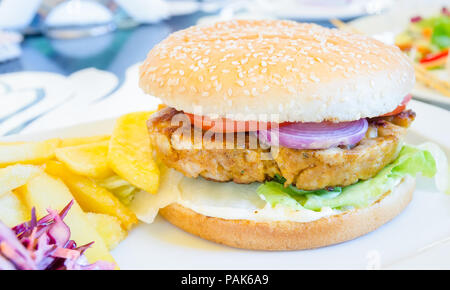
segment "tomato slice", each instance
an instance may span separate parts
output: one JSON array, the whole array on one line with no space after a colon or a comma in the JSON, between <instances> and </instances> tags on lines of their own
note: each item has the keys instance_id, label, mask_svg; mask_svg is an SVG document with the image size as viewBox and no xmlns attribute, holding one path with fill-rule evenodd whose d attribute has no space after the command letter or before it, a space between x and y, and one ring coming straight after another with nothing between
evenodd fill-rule
<instances>
[{"instance_id":1,"label":"tomato slice","mask_svg":"<svg viewBox=\"0 0 450 290\"><path fill-rule=\"evenodd\" d=\"M189 117L191 123L195 126L205 131L209 130L216 133L226 133L241 132L256 131L260 129L270 129L275 123L270 122L250 121L239 121L231 120L226 118L212 119L206 116L198 116L193 114L187 113L183 113ZM390 116L398 114L405 110L406 106L413 96L410 95L406 95L401 104L393 111L381 116ZM291 122L285 122L277 124L280 127L291 124Z\"/></svg>"},{"instance_id":2,"label":"tomato slice","mask_svg":"<svg viewBox=\"0 0 450 290\"><path fill-rule=\"evenodd\" d=\"M411 100L412 96L411 95L407 95L403 100L401 104L393 111L389 113L382 115L383 116L389 116L396 115L400 113L405 110L407 103Z\"/></svg>"},{"instance_id":3,"label":"tomato slice","mask_svg":"<svg viewBox=\"0 0 450 290\"><path fill-rule=\"evenodd\" d=\"M198 116L189 113L185 113L189 118L191 122L194 126L202 128L204 131L208 130L217 133L226 133L241 132L256 131L260 129L269 129L276 123L255 121L239 121L231 120L226 118L212 119L206 116ZM284 126L290 123L288 122L278 124L278 126Z\"/></svg>"}]
</instances>

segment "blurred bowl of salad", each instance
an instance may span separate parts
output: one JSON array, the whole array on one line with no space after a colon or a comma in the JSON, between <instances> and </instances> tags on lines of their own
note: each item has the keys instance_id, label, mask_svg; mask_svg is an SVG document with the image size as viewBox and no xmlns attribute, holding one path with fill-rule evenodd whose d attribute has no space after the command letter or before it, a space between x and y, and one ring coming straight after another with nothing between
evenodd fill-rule
<instances>
[{"instance_id":1,"label":"blurred bowl of salad","mask_svg":"<svg viewBox=\"0 0 450 290\"><path fill-rule=\"evenodd\" d=\"M450 63L448 55L450 44L450 4L448 0L399 0L390 10L382 14L369 16L357 19L348 23L350 27L388 44L395 44L411 58L417 68L425 72L428 75L422 75L417 77L416 84L412 92L413 97L420 100L437 105L450 110L450 88L444 88L441 90L437 90L428 85L424 81L432 80L440 82L442 86L448 86L450 79ZM445 94L441 92L445 90Z\"/></svg>"},{"instance_id":2,"label":"blurred bowl of salad","mask_svg":"<svg viewBox=\"0 0 450 290\"><path fill-rule=\"evenodd\" d=\"M409 55L412 59L428 69L441 69L446 66L448 58L450 43L450 11L448 7L442 7L440 13L430 17L424 17L420 15L414 16L410 18L410 22L407 28L395 37L395 43L400 49Z\"/></svg>"}]
</instances>

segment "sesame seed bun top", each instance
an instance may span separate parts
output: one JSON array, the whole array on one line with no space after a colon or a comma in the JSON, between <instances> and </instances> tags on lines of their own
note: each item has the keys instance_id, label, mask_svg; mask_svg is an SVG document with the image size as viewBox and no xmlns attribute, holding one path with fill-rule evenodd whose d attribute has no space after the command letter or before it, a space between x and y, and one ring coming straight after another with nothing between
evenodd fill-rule
<instances>
[{"instance_id":1,"label":"sesame seed bun top","mask_svg":"<svg viewBox=\"0 0 450 290\"><path fill-rule=\"evenodd\" d=\"M140 87L147 93L158 97L167 105L186 112L207 115L212 114L237 120L262 120L261 114L278 114L279 122L289 121L318 122L329 120L338 122L382 115L395 109L414 85L414 71L407 57L396 47L387 45L368 37L337 30L324 28L318 25L276 20L238 20L217 23L207 26L194 26L171 35L152 49L140 69Z\"/></svg>"}]
</instances>

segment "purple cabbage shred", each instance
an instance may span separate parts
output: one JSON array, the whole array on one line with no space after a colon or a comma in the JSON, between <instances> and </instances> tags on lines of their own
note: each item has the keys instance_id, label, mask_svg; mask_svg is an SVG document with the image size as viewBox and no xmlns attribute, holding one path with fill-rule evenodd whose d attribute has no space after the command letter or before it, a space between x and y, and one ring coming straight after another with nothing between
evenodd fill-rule
<instances>
[{"instance_id":1,"label":"purple cabbage shred","mask_svg":"<svg viewBox=\"0 0 450 290\"><path fill-rule=\"evenodd\" d=\"M442 14L450 17L450 10L446 7L442 7L441 12Z\"/></svg>"},{"instance_id":2,"label":"purple cabbage shred","mask_svg":"<svg viewBox=\"0 0 450 290\"><path fill-rule=\"evenodd\" d=\"M410 19L411 23L413 23L420 22L423 18L420 16L415 16Z\"/></svg>"},{"instance_id":3,"label":"purple cabbage shred","mask_svg":"<svg viewBox=\"0 0 450 290\"><path fill-rule=\"evenodd\" d=\"M74 241L70 239L70 228L62 221L68 212L73 204L73 200L59 213L51 209L47 209L48 214L37 221L35 208L32 209L30 221L18 225L10 229L0 221L0 270L111 270L115 268L115 264L105 261L98 261L92 264L87 263L84 253L94 242L78 247Z\"/></svg>"}]
</instances>

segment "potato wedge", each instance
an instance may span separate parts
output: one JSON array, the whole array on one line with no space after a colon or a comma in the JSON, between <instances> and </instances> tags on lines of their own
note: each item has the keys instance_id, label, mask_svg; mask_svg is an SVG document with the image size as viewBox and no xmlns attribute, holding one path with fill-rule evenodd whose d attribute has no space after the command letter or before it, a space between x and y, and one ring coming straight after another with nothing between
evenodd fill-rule
<instances>
[{"instance_id":1,"label":"potato wedge","mask_svg":"<svg viewBox=\"0 0 450 290\"><path fill-rule=\"evenodd\" d=\"M138 112L125 115L119 118L116 122L115 128L111 137L108 155L108 160L111 167L118 175L137 187L151 193L156 193L159 185L159 178L160 174L158 166L152 157L151 147L146 124L147 120L153 112Z\"/></svg>"},{"instance_id":2,"label":"potato wedge","mask_svg":"<svg viewBox=\"0 0 450 290\"><path fill-rule=\"evenodd\" d=\"M55 150L56 159L62 162L72 171L77 174L99 179L102 179L113 175L114 173L108 164L107 156L109 143L108 141L99 142L74 146L59 148Z\"/></svg>"},{"instance_id":3,"label":"potato wedge","mask_svg":"<svg viewBox=\"0 0 450 290\"><path fill-rule=\"evenodd\" d=\"M30 216L30 211L28 211L26 206L22 203L16 194L10 191L4 194L0 198L0 221L9 227L15 226L29 220Z\"/></svg>"},{"instance_id":4,"label":"potato wedge","mask_svg":"<svg viewBox=\"0 0 450 290\"><path fill-rule=\"evenodd\" d=\"M55 154L55 150L60 144L60 139L50 139L43 141L28 142L16 144L6 144L0 145L0 168L11 164L17 163L26 164L38 164L50 159L54 158Z\"/></svg>"},{"instance_id":5,"label":"potato wedge","mask_svg":"<svg viewBox=\"0 0 450 290\"><path fill-rule=\"evenodd\" d=\"M111 250L117 246L127 235L127 233L121 226L120 220L113 216L103 214L93 213L86 213L87 217L89 221L96 229L102 238L109 250Z\"/></svg>"},{"instance_id":6,"label":"potato wedge","mask_svg":"<svg viewBox=\"0 0 450 290\"><path fill-rule=\"evenodd\" d=\"M17 190L22 199L25 203L28 209L35 207L38 218L45 216L48 208L61 210L74 198L65 184L60 180L50 176L43 172L31 179L28 183ZM94 227L89 221L79 204L75 201L71 209L64 219L65 223L70 227L71 234L71 238L80 246L94 241L95 243L85 253L86 257L90 263L100 260L114 262L113 258L109 253L107 248L103 240Z\"/></svg>"},{"instance_id":7,"label":"potato wedge","mask_svg":"<svg viewBox=\"0 0 450 290\"><path fill-rule=\"evenodd\" d=\"M19 187L25 184L34 176L41 172L41 170L39 167L31 165L27 165L15 164L17 165L12 165L5 168L0 169L0 198L3 194L8 193L14 189Z\"/></svg>"},{"instance_id":8,"label":"potato wedge","mask_svg":"<svg viewBox=\"0 0 450 290\"><path fill-rule=\"evenodd\" d=\"M75 198L80 205L86 212L90 212L106 214L117 217L121 222L124 229L129 229L138 221L134 213L120 202L116 196L87 177L76 175L71 172L61 163L57 161L48 161L45 165L45 171L51 175L61 178L71 190Z\"/></svg>"},{"instance_id":9,"label":"potato wedge","mask_svg":"<svg viewBox=\"0 0 450 290\"><path fill-rule=\"evenodd\" d=\"M87 144L100 142L105 141L109 141L110 137L109 135L100 135L96 136L82 137L68 138L62 139L61 142L60 147L65 147L82 145Z\"/></svg>"}]
</instances>

